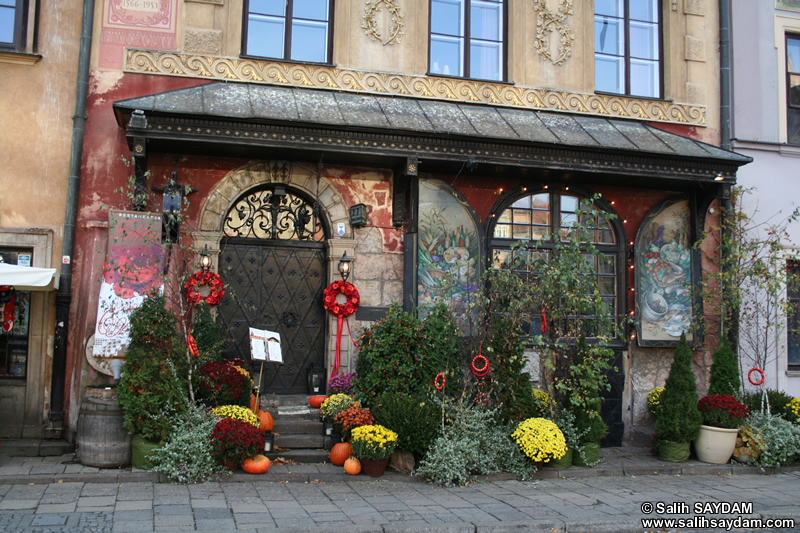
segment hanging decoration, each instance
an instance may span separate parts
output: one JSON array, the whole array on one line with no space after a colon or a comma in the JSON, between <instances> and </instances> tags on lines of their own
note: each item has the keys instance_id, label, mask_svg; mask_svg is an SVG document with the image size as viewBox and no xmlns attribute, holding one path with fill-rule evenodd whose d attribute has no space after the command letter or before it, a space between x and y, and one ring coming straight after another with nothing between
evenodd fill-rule
<instances>
[{"instance_id":1,"label":"hanging decoration","mask_svg":"<svg viewBox=\"0 0 800 533\"><path fill-rule=\"evenodd\" d=\"M195 358L199 356L199 351L198 346L194 337L191 330L187 338L187 343L190 354Z\"/></svg>"},{"instance_id":2,"label":"hanging decoration","mask_svg":"<svg viewBox=\"0 0 800 533\"><path fill-rule=\"evenodd\" d=\"M762 385L765 380L765 376L763 371L757 367L753 367L748 373L748 379L750 383L756 386ZM753 378L756 373L758 377Z\"/></svg>"},{"instance_id":3,"label":"hanging decoration","mask_svg":"<svg viewBox=\"0 0 800 533\"><path fill-rule=\"evenodd\" d=\"M348 282L339 280L332 283L323 291L323 304L325 309L337 318L336 350L335 359L331 374L331 378L338 374L340 358L342 330L345 319L354 313L359 308L360 298L358 291L354 285ZM341 305L337 300L337 295L342 294L346 297L346 301Z\"/></svg>"},{"instance_id":4,"label":"hanging decoration","mask_svg":"<svg viewBox=\"0 0 800 533\"><path fill-rule=\"evenodd\" d=\"M2 311L2 328L4 332L8 333L12 331L15 323L14 317L14 313L16 305L16 298L14 295L12 286L0 286L0 311Z\"/></svg>"},{"instance_id":5,"label":"hanging decoration","mask_svg":"<svg viewBox=\"0 0 800 533\"><path fill-rule=\"evenodd\" d=\"M546 311L544 307L542 309L542 316L541 333L544 335L547 331L547 322Z\"/></svg>"},{"instance_id":6,"label":"hanging decoration","mask_svg":"<svg viewBox=\"0 0 800 533\"><path fill-rule=\"evenodd\" d=\"M440 391L443 390L446 384L446 377L444 373L440 371L434 379L434 385L436 389Z\"/></svg>"},{"instance_id":7,"label":"hanging decoration","mask_svg":"<svg viewBox=\"0 0 800 533\"><path fill-rule=\"evenodd\" d=\"M482 343L478 355L474 357L471 363L471 370L473 374L477 377L482 377L486 376L489 372L491 368L490 364L487 358L481 354L482 347Z\"/></svg>"},{"instance_id":8,"label":"hanging decoration","mask_svg":"<svg viewBox=\"0 0 800 533\"><path fill-rule=\"evenodd\" d=\"M209 271L198 271L190 277L184 286L187 300L193 305L197 305L201 300L212 306L218 305L221 301L225 293L222 280L217 273ZM201 296L197 289L204 286L208 286L210 290L209 294L205 297Z\"/></svg>"}]
</instances>

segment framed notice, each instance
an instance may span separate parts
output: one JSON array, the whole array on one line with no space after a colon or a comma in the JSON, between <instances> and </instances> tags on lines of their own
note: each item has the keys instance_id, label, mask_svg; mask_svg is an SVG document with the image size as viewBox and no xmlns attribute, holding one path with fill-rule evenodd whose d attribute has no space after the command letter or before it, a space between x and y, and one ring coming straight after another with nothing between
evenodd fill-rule
<instances>
[{"instance_id":1,"label":"framed notice","mask_svg":"<svg viewBox=\"0 0 800 533\"><path fill-rule=\"evenodd\" d=\"M283 364L280 335L279 333L266 330L262 330L250 327L251 355L253 360L279 363Z\"/></svg>"}]
</instances>

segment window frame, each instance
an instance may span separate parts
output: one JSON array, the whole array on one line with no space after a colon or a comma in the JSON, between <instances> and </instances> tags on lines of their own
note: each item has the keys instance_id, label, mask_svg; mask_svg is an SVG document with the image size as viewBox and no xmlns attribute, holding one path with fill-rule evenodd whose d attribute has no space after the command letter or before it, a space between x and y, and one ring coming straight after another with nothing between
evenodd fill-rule
<instances>
[{"instance_id":1,"label":"window frame","mask_svg":"<svg viewBox=\"0 0 800 533\"><path fill-rule=\"evenodd\" d=\"M793 372L800 371L800 356L794 363L790 357L792 342L800 346L800 330L793 330L792 325L800 325L800 263L789 259L786 263L786 299L788 312L786 318L786 370Z\"/></svg>"},{"instance_id":2,"label":"window frame","mask_svg":"<svg viewBox=\"0 0 800 533\"><path fill-rule=\"evenodd\" d=\"M613 316L613 324L620 334L610 339L609 347L623 347L627 341L625 332L619 330L627 314L628 300L627 296L626 239L624 229L616 212L610 204L602 198L592 200L593 194L589 191L575 187L555 188L545 185L538 187L522 187L514 191L509 191L503 201L495 206L489 216L485 233L488 268L494 269L495 251L499 249L509 250L517 242L521 240L512 236L508 237L495 237L495 230L503 213L521 199L545 193L549 194L549 232L554 235L562 233L561 200L562 196L578 197L579 205L584 201L591 202L596 209L614 216L607 222L616 240L614 244L595 242L591 243L600 255L614 257L615 314ZM527 250L543 250L551 254L555 246L553 239L536 239L530 238ZM594 273L599 283L601 277L608 277L598 270ZM575 320L583 320L595 315L582 315ZM543 243L537 248L533 247L534 242ZM538 227L531 218L531 228ZM587 337L587 341L593 342L596 337ZM529 275L535 277L536 273L528 272Z\"/></svg>"},{"instance_id":3,"label":"window frame","mask_svg":"<svg viewBox=\"0 0 800 533\"><path fill-rule=\"evenodd\" d=\"M242 57L258 59L266 59L281 62L303 63L325 65L332 65L333 49L333 37L335 4L335 0L325 0L328 4L327 36L326 47L326 58L323 62L295 59L291 57L292 30L295 17L293 16L295 0L286 0L286 10L283 17L285 28L283 44L283 56L279 57L256 55L249 51L247 47L249 31L250 4L251 0L244 0L243 11L241 53Z\"/></svg>"},{"instance_id":4,"label":"window frame","mask_svg":"<svg viewBox=\"0 0 800 533\"><path fill-rule=\"evenodd\" d=\"M784 69L786 86L785 84L786 95L785 93L786 111L786 140L787 144L796 145L800 145L800 103L793 105L791 102L792 99L791 94L791 79L792 75L800 76L800 70L790 71L789 62L789 44L790 40L796 41L799 48L800 46L800 34L789 32L784 33L784 58L785 62ZM792 127L792 117L793 111L796 116L797 139L793 142ZM800 68L799 64L796 68Z\"/></svg>"},{"instance_id":5,"label":"window frame","mask_svg":"<svg viewBox=\"0 0 800 533\"><path fill-rule=\"evenodd\" d=\"M604 56L619 57L623 59L624 74L623 76L624 90L621 94L597 89L597 73L596 66L598 54L596 46L594 46L595 92L601 94L618 95L644 99L664 100L664 63L665 59L664 50L664 33L663 0L656 0L658 19L656 23L657 31L658 57L656 61L658 74L657 95L653 96L631 94L631 62L630 37L631 31L630 2L635 0L622 0L623 8L623 14L622 18L624 34L624 44L621 56L608 54L600 54ZM596 23L597 13L593 12L593 28Z\"/></svg>"},{"instance_id":6,"label":"window frame","mask_svg":"<svg viewBox=\"0 0 800 533\"><path fill-rule=\"evenodd\" d=\"M15 0L14 13L13 38L13 42L0 42L0 51L17 52L26 52L28 28L28 0ZM11 9L6 7L5 9Z\"/></svg>"},{"instance_id":7,"label":"window frame","mask_svg":"<svg viewBox=\"0 0 800 533\"><path fill-rule=\"evenodd\" d=\"M459 36L461 40L461 51L463 59L464 70L463 74L446 74L433 72L431 63L431 41L434 34L432 17L433 5L434 1L429 1L428 18L428 70L427 75L432 76L485 81L500 83L508 82L508 0L501 0L497 3L502 7L502 15L501 19L502 29L499 42L502 46L502 50L499 68L501 72L497 80L470 76L471 44L473 40L470 35L471 31L471 16L473 0L458 0L464 4L464 34Z\"/></svg>"}]
</instances>

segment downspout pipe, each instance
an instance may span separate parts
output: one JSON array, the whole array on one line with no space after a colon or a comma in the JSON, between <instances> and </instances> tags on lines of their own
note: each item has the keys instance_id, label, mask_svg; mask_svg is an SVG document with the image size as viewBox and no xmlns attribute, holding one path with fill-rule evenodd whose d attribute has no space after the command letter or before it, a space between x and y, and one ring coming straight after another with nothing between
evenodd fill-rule
<instances>
[{"instance_id":1,"label":"downspout pipe","mask_svg":"<svg viewBox=\"0 0 800 533\"><path fill-rule=\"evenodd\" d=\"M72 262L80 183L80 176L85 129L87 103L95 1L91 0L84 0L83 9L76 91L67 193L64 222L64 231L62 245L62 262L60 271L59 286L56 296L56 319L51 386L51 405L49 419L51 423L64 420L64 404L69 316L71 300Z\"/></svg>"}]
</instances>

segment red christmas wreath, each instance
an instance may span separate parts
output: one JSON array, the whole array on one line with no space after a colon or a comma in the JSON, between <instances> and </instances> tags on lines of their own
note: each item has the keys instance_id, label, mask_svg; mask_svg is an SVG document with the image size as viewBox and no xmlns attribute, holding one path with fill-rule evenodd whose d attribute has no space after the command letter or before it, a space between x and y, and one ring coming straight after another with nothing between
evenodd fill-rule
<instances>
[{"instance_id":1,"label":"red christmas wreath","mask_svg":"<svg viewBox=\"0 0 800 533\"><path fill-rule=\"evenodd\" d=\"M212 306L218 305L221 301L225 293L222 280L218 274L210 271L200 271L193 274L189 279L184 286L186 290L186 296L189 303L196 305L202 300ZM209 286L210 290L208 296L202 297L198 291L198 287Z\"/></svg>"},{"instance_id":2,"label":"red christmas wreath","mask_svg":"<svg viewBox=\"0 0 800 533\"><path fill-rule=\"evenodd\" d=\"M323 300L324 308L336 317L346 317L351 315L359 308L360 298L358 291L354 285L345 281L335 281L326 288L323 294ZM338 303L336 298L338 294L344 294L346 298L346 302L342 304Z\"/></svg>"}]
</instances>

